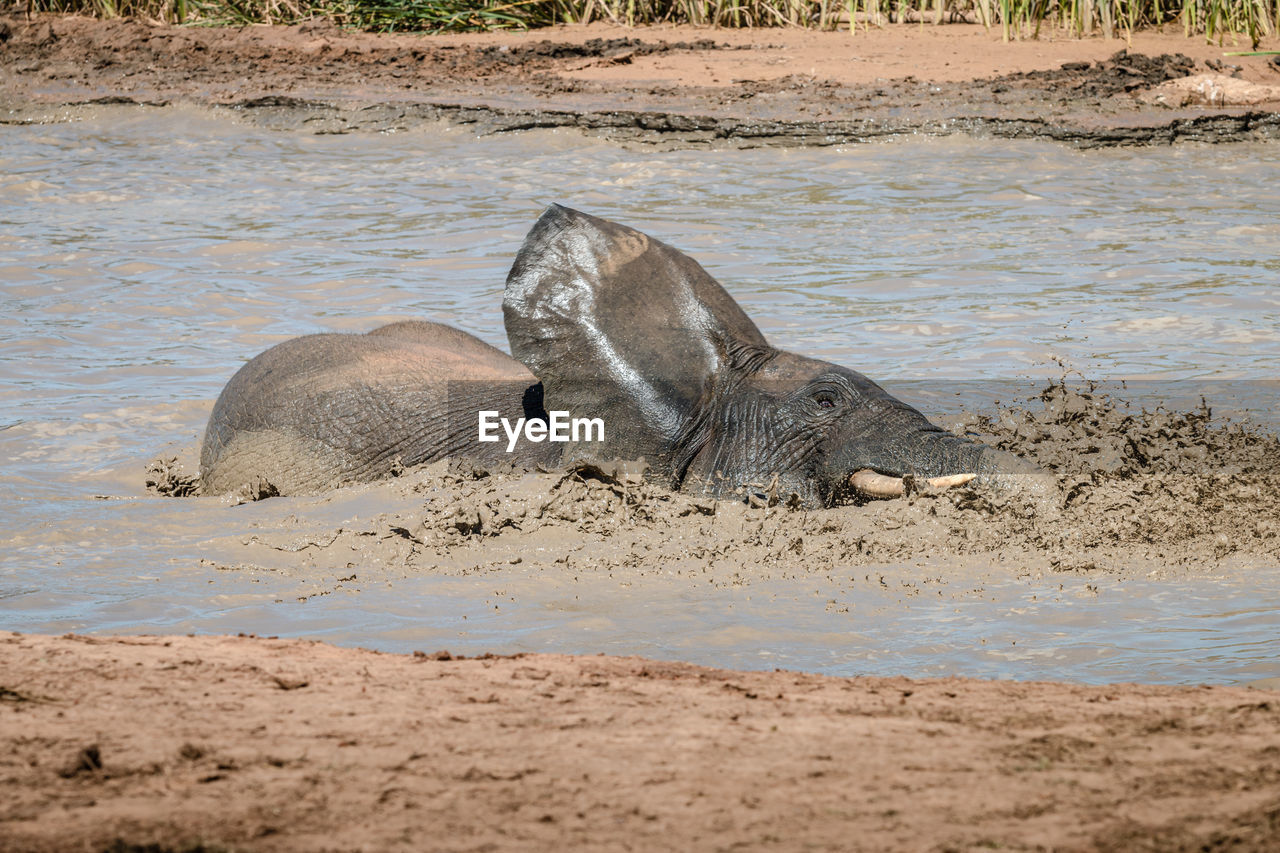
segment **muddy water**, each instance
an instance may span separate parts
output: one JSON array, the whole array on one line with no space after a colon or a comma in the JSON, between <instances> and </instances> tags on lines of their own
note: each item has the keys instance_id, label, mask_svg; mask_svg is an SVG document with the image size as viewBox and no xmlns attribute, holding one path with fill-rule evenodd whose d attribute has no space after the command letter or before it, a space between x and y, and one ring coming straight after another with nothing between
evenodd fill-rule
<instances>
[{"instance_id":1,"label":"muddy water","mask_svg":"<svg viewBox=\"0 0 1280 853\"><path fill-rule=\"evenodd\" d=\"M775 344L859 367L939 415L1012 394L1010 382L1062 373L1055 360L1095 378L1126 379L1138 403L1208 394L1219 405L1267 417L1280 365L1280 197L1273 188L1280 148L1235 146L1080 152L1045 144L936 139L828 150L691 152L629 150L562 132L480 138L447 127L384 135L312 136L268 131L204 111L105 109L64 124L0 128L0 627L31 631L249 632L300 635L391 650L627 652L738 667L791 667L835 673L965 675L1093 681L1234 682L1279 677L1280 565L1069 573L1022 571L1015 560L959 569L939 555L924 563L851 568L834 576L807 573L801 559L786 574L743 571L703 582L661 574L554 573L527 563L431 571L366 560L297 557L322 550L314 536L403 508L412 495L374 487L324 499L276 499L235 508L218 499L165 500L145 495L142 469L158 453L192 457L213 398L242 361L282 339L319 330L359 331L406 316L446 321L504 346L499 303L504 275L522 236L544 205L555 200L638 226L689 251L725 283ZM276 537L266 557L252 547L266 530Z\"/></svg>"}]
</instances>

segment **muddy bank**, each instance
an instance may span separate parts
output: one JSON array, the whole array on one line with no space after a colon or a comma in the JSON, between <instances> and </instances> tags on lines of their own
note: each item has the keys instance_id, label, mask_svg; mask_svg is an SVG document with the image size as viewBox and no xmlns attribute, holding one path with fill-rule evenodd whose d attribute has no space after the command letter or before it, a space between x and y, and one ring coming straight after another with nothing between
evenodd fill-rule
<instances>
[{"instance_id":1,"label":"muddy bank","mask_svg":"<svg viewBox=\"0 0 1280 853\"><path fill-rule=\"evenodd\" d=\"M436 653L389 655L301 641L242 638L62 637L13 634L0 639L1 847L35 852L72 849L243 850L841 849L913 849L1269 850L1280 842L1276 793L1280 772L1274 740L1280 709L1269 690L901 679L840 679L789 672L747 673L630 658L536 655L466 660Z\"/></svg>"},{"instance_id":2,"label":"muddy bank","mask_svg":"<svg viewBox=\"0 0 1280 853\"><path fill-rule=\"evenodd\" d=\"M787 30L730 31L675 28L562 27L530 33L436 36L351 33L322 21L298 26L203 29L49 16L31 22L14 15L0 23L6 35L0 57L0 104L9 122L61 120L90 103L162 104L192 102L229 110L238 119L275 127L324 133L390 131L444 119L490 133L541 127L570 127L616 139L673 146L827 145L912 134L973 134L1002 138L1047 138L1079 146L1272 139L1280 135L1280 69L1265 56L1229 57L1227 47L1160 33L1139 33L1129 42L1051 38L1006 44L977 25L894 26L856 35Z\"/></svg>"}]
</instances>

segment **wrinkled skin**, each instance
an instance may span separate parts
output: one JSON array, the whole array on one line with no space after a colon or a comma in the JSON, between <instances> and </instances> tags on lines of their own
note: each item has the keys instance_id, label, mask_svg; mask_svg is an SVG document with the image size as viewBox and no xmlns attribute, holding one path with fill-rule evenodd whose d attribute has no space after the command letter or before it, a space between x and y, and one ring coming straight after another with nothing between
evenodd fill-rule
<instances>
[{"instance_id":1,"label":"wrinkled skin","mask_svg":"<svg viewBox=\"0 0 1280 853\"><path fill-rule=\"evenodd\" d=\"M201 480L204 493L222 494L248 487L252 494L310 494L348 483L381 479L407 468L455 455L493 463L505 458L504 445L476 442L477 410L492 409L513 420L521 416L545 418L539 383L527 369L500 351L463 332L437 323L409 321L387 325L367 334L317 334L289 340L266 351L242 367L223 390L210 417L201 452ZM528 465L555 464L560 448L543 444L523 448L521 462Z\"/></svg>"},{"instance_id":2,"label":"wrinkled skin","mask_svg":"<svg viewBox=\"0 0 1280 853\"><path fill-rule=\"evenodd\" d=\"M280 493L317 490L342 482L387 476L398 465L409 466L448 456L533 464L645 458L652 474L676 489L719 497L761 495L805 506L833 505L858 498L856 472L916 480L974 474L977 482L1022 495L1048 510L1056 499L1050 479L1015 457L946 432L854 370L774 349L726 291L695 260L638 231L553 205L529 233L510 271L502 307L514 359L457 330L429 323L398 323L366 335L316 335L280 344L246 365L227 386L214 409L201 457L205 491L232 491L254 476L265 477ZM543 406L579 417L601 417L606 425L604 442L521 444L509 455L504 445L476 442L476 410L499 409L505 417L545 416Z\"/></svg>"}]
</instances>

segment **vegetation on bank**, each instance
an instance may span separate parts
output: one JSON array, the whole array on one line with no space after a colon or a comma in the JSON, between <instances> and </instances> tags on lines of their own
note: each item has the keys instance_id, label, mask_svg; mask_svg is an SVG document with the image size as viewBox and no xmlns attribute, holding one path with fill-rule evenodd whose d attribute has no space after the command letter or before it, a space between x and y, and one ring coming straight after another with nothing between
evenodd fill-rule
<instances>
[{"instance_id":1,"label":"vegetation on bank","mask_svg":"<svg viewBox=\"0 0 1280 853\"><path fill-rule=\"evenodd\" d=\"M796 26L830 30L847 29L853 20L855 31L891 22L939 23L963 19L1001 30L1006 38L1035 37L1042 31L1054 30L1085 34L1100 31L1110 36L1154 26L1178 26L1189 36L1201 33L1211 40L1231 35L1257 40L1280 33L1280 0L27 0L28 10L93 14L103 17L141 16L175 22L214 24L290 23L326 17L343 26L376 31L462 31L529 27L604 20L624 24L684 23L730 27Z\"/></svg>"}]
</instances>

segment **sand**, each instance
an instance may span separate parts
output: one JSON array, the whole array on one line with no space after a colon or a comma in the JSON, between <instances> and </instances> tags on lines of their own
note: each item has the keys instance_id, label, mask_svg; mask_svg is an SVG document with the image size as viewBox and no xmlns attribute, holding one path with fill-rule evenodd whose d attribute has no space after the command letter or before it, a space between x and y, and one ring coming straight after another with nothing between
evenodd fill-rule
<instances>
[{"instance_id":1,"label":"sand","mask_svg":"<svg viewBox=\"0 0 1280 853\"><path fill-rule=\"evenodd\" d=\"M1280 830L1280 705L1274 692L1222 687L1073 686L1063 684L827 677L791 672L749 673L618 657L536 655L460 660L443 653L392 655L294 640L217 637L6 636L0 639L0 849L32 851L600 850L1273 850Z\"/></svg>"}]
</instances>

